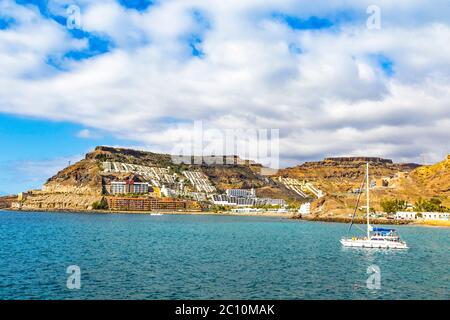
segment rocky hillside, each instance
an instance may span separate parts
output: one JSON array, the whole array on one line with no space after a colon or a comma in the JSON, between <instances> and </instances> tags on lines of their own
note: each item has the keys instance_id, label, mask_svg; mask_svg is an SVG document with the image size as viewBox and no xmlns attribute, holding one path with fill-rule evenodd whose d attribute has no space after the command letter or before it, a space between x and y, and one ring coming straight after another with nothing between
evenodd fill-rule
<instances>
[{"instance_id":1,"label":"rocky hillside","mask_svg":"<svg viewBox=\"0 0 450 320\"><path fill-rule=\"evenodd\" d=\"M295 201L302 200L296 195L285 191L282 186L278 186L270 179L259 174L261 166L235 157L232 164L215 164L207 161L203 163L196 158L194 164L174 162L171 155L135 150L100 146L86 155L84 159L62 170L49 179L43 187L42 192L35 192L29 195L23 204L23 208L30 209L89 209L92 203L100 200L105 191L105 186L109 185L111 181L123 181L129 179L137 181L152 181L175 189L179 186L179 182L183 179L185 187L194 193L199 190L182 174L187 171L203 173L211 185L220 193L229 188L255 188L258 196L282 198L289 201ZM158 178L162 181L157 181L142 172L157 167Z\"/></svg>"},{"instance_id":2,"label":"rocky hillside","mask_svg":"<svg viewBox=\"0 0 450 320\"><path fill-rule=\"evenodd\" d=\"M46 182L41 193L36 193L25 201L31 207L62 209L81 208L88 209L91 204L101 198L106 186L112 181L121 181L132 178L136 181L151 181L176 189L182 181L185 188L196 193L196 186L185 176L186 172L199 172L204 175L208 183L220 193L229 188L255 188L258 197L283 198L292 204L314 199L313 209L316 214L347 214L354 207L356 200L356 191L365 175L365 163L370 162L372 191L372 204L375 209L379 209L380 200L387 198L401 198L412 203L420 197L438 196L446 203L450 195L450 158L435 165L421 167L415 164L405 164L393 163L390 159L360 157L328 158L321 161L309 162L293 167L280 170L272 176L260 175L261 165L235 158L233 163L220 164L195 160L195 164L174 162L170 155L142 151L101 146L86 155L84 159L60 171ZM308 182L325 194L319 198L312 193L306 193L306 198L289 185L293 181L304 187ZM160 180L156 181L152 169Z\"/></svg>"},{"instance_id":3,"label":"rocky hillside","mask_svg":"<svg viewBox=\"0 0 450 320\"><path fill-rule=\"evenodd\" d=\"M412 201L422 198L428 198L435 197L439 198L443 201L443 205L449 207L450 205L450 154L446 159L433 165L422 166L413 171L406 177L399 182L397 188L398 197L405 198Z\"/></svg>"},{"instance_id":4,"label":"rocky hillside","mask_svg":"<svg viewBox=\"0 0 450 320\"><path fill-rule=\"evenodd\" d=\"M51 193L64 193L87 194L101 194L102 190L102 178L100 174L101 168L99 161L88 157L91 155L89 153L86 158L70 166L65 168L52 177L48 179L43 188L44 191Z\"/></svg>"},{"instance_id":5,"label":"rocky hillside","mask_svg":"<svg viewBox=\"0 0 450 320\"><path fill-rule=\"evenodd\" d=\"M12 202L16 200L17 198L17 196L13 195L9 195L7 196L1 196L0 199L0 209L7 209L11 207Z\"/></svg>"},{"instance_id":6,"label":"rocky hillside","mask_svg":"<svg viewBox=\"0 0 450 320\"><path fill-rule=\"evenodd\" d=\"M388 159L365 157L344 157L342 158L327 158L323 161L309 162L290 168L284 169L279 171L278 175L286 177L309 180L314 182L328 194L337 194L350 191L354 188L358 188L365 175L366 169L365 165L368 161L370 164L370 174L373 180L384 178L391 180L391 183L395 183L394 179L401 173L408 174L420 165L414 164L397 164Z\"/></svg>"},{"instance_id":7,"label":"rocky hillside","mask_svg":"<svg viewBox=\"0 0 450 320\"><path fill-rule=\"evenodd\" d=\"M96 148L93 152L88 153L84 159L64 169L49 179L45 185L45 189L52 192L62 187L76 188L80 190L97 193L101 191L102 183L106 184L113 180L121 180L132 178L138 181L145 180L140 174L119 172L109 173L104 171L101 163L108 162L122 163L150 167L167 168L171 174L180 174L186 170L202 171L220 191L229 188L257 188L265 186L266 182L256 172L256 168L261 167L256 164L227 165L215 164L195 164L175 163L172 159L171 155L165 154L159 154L150 152L100 146Z\"/></svg>"},{"instance_id":8,"label":"rocky hillside","mask_svg":"<svg viewBox=\"0 0 450 320\"><path fill-rule=\"evenodd\" d=\"M366 163L369 162L370 168L371 182L373 186L371 198L374 209L380 209L379 203L382 199L396 197L398 187L404 179L420 165L414 164L404 164L394 163L388 159L369 157L340 157L338 158L327 158L322 161L308 162L298 166L281 170L279 173L281 176L311 181L322 190L326 193L326 196L318 200L313 203L313 210L318 214L346 215L353 209L356 203L357 194L355 193L360 186L364 178L366 170Z\"/></svg>"},{"instance_id":9,"label":"rocky hillside","mask_svg":"<svg viewBox=\"0 0 450 320\"><path fill-rule=\"evenodd\" d=\"M424 189L428 192L441 195L450 196L450 155L448 155L446 160L433 165L425 166L416 169L411 175L411 179L418 185Z\"/></svg>"},{"instance_id":10,"label":"rocky hillside","mask_svg":"<svg viewBox=\"0 0 450 320\"><path fill-rule=\"evenodd\" d=\"M445 206L450 206L450 155L446 160L430 166L422 166L408 163L404 164L394 163L388 159L374 158L328 158L322 161L308 162L298 166L280 171L281 176L310 180L326 192L327 196L314 202L312 207L319 214L345 215L355 207L357 195L354 191L359 188L365 173L365 165L368 160L370 164L370 171L372 187L371 194L371 207L377 210L381 210L380 202L384 199L402 199L413 205L418 199L436 197L440 198Z\"/></svg>"}]
</instances>

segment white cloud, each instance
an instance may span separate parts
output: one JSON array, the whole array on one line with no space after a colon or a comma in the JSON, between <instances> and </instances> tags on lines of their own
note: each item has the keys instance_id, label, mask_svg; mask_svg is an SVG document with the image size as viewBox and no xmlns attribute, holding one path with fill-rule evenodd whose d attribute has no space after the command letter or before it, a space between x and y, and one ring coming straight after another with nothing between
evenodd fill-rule
<instances>
[{"instance_id":1,"label":"white cloud","mask_svg":"<svg viewBox=\"0 0 450 320\"><path fill-rule=\"evenodd\" d=\"M0 70L2 70L2 75L0 79L4 91L14 90L18 87L14 85L14 81L20 81L19 86L25 80L32 81L37 78L54 75L52 68L46 63L52 56L56 57L67 51L72 49L77 50L84 48L87 44L85 40L79 40L71 38L66 31L59 26L55 21L48 19L44 19L36 8L31 6L25 7L18 5L11 1L7 0L0 3L0 12L5 16L14 19L14 24L10 29L4 30L0 30Z\"/></svg>"},{"instance_id":2,"label":"white cloud","mask_svg":"<svg viewBox=\"0 0 450 320\"><path fill-rule=\"evenodd\" d=\"M124 8L112 0L94 2L81 1L83 26L87 31L107 36L113 40L116 46L113 51L81 62L62 61L69 71L55 71L45 63L48 56L87 46L85 42L72 39L63 26L42 17L34 10L6 1L2 8L21 21L16 28L0 31L0 67L7 72L0 73L0 111L58 120L72 121L122 137L139 141L153 150L170 152L174 144L190 130L191 122L202 119L209 128L279 128L281 136L280 153L287 164L292 158L301 159L317 158L324 155L355 154L380 155L406 161L419 161L421 153L428 153L436 160L448 151L450 111L450 41L449 10L444 1L438 1L431 7L427 1L378 1L382 11L382 29L378 31L368 30L364 22L366 3L359 1L207 1L168 1L159 3L143 12ZM361 14L356 19L330 29L296 31L270 17L271 12L278 11L306 18L312 15L327 17L345 10ZM192 57L186 38L193 32L202 34L202 43L197 46L205 54L202 59ZM191 15L195 8L209 19L210 29L202 29ZM393 74L390 78L376 60L381 55L393 61ZM290 49L292 44L302 52L295 55Z\"/></svg>"},{"instance_id":3,"label":"white cloud","mask_svg":"<svg viewBox=\"0 0 450 320\"><path fill-rule=\"evenodd\" d=\"M80 154L68 157L57 158L51 159L41 160L37 160L21 161L14 163L15 168L22 178L26 179L30 179L30 181L39 181L44 180L52 176L57 172L63 169L70 164L72 164L82 159L85 156Z\"/></svg>"},{"instance_id":4,"label":"white cloud","mask_svg":"<svg viewBox=\"0 0 450 320\"><path fill-rule=\"evenodd\" d=\"M82 138L91 138L92 136L92 134L90 130L88 129L83 129L79 131L76 136Z\"/></svg>"}]
</instances>

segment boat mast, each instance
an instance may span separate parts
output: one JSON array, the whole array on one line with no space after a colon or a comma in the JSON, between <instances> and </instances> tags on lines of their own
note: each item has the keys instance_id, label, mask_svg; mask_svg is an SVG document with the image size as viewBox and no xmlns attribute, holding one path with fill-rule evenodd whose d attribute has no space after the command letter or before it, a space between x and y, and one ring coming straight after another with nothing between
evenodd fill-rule
<instances>
[{"instance_id":1,"label":"boat mast","mask_svg":"<svg viewBox=\"0 0 450 320\"><path fill-rule=\"evenodd\" d=\"M370 225L370 211L369 192L369 162L367 162L366 171L366 197L367 215L367 238L370 239L370 229L369 231Z\"/></svg>"}]
</instances>

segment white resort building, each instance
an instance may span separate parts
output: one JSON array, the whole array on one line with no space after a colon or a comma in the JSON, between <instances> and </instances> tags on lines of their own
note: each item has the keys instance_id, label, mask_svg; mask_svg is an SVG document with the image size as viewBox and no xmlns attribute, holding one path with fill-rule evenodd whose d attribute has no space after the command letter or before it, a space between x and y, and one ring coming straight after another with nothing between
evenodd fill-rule
<instances>
[{"instance_id":1,"label":"white resort building","mask_svg":"<svg viewBox=\"0 0 450 320\"><path fill-rule=\"evenodd\" d=\"M225 194L214 195L211 197L214 204L219 205L232 206L245 207L264 206L268 205L273 206L285 206L287 202L283 199L263 198L259 198L256 196L256 192L253 188L251 189L227 189Z\"/></svg>"},{"instance_id":2,"label":"white resort building","mask_svg":"<svg viewBox=\"0 0 450 320\"><path fill-rule=\"evenodd\" d=\"M305 203L303 203L300 207L298 211L300 214L305 215L309 215L311 212L311 203L309 202Z\"/></svg>"},{"instance_id":3,"label":"white resort building","mask_svg":"<svg viewBox=\"0 0 450 320\"><path fill-rule=\"evenodd\" d=\"M147 183L138 182L130 181L113 181L112 183L111 181L109 193L112 194L139 194L148 193L149 191L149 184Z\"/></svg>"},{"instance_id":4,"label":"white resort building","mask_svg":"<svg viewBox=\"0 0 450 320\"><path fill-rule=\"evenodd\" d=\"M226 195L230 197L238 197L251 198L255 198L256 196L256 192L254 188L250 189L227 189L226 191Z\"/></svg>"},{"instance_id":5,"label":"white resort building","mask_svg":"<svg viewBox=\"0 0 450 320\"><path fill-rule=\"evenodd\" d=\"M450 220L450 213L444 212L420 212L405 211L401 212L397 212L395 215L395 219L400 220L416 220L420 219L425 220Z\"/></svg>"},{"instance_id":6,"label":"white resort building","mask_svg":"<svg viewBox=\"0 0 450 320\"><path fill-rule=\"evenodd\" d=\"M417 212L413 212L403 211L401 212L396 212L395 217L395 219L400 220L413 220L417 219Z\"/></svg>"},{"instance_id":7,"label":"white resort building","mask_svg":"<svg viewBox=\"0 0 450 320\"><path fill-rule=\"evenodd\" d=\"M449 220L449 217L450 213L436 212L423 212L422 214L421 212L423 220Z\"/></svg>"}]
</instances>

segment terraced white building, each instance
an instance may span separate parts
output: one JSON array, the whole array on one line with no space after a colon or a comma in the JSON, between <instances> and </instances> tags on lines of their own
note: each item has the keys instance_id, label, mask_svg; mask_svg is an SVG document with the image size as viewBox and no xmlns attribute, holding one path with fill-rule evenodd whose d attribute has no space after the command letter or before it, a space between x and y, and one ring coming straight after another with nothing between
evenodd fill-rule
<instances>
[{"instance_id":1,"label":"terraced white building","mask_svg":"<svg viewBox=\"0 0 450 320\"><path fill-rule=\"evenodd\" d=\"M278 177L274 179L277 180L287 188L293 191L299 195L304 198L306 198L310 197L309 193L318 198L322 198L325 194L311 183L303 180L296 179L290 178Z\"/></svg>"},{"instance_id":2,"label":"terraced white building","mask_svg":"<svg viewBox=\"0 0 450 320\"><path fill-rule=\"evenodd\" d=\"M216 192L216 189L211 183L206 175L199 171L184 171L183 174L190 182L195 188L197 191L202 192L209 194Z\"/></svg>"},{"instance_id":3,"label":"terraced white building","mask_svg":"<svg viewBox=\"0 0 450 320\"><path fill-rule=\"evenodd\" d=\"M160 187L164 184L175 184L177 181L177 173L171 173L169 169L165 168L157 167L152 167L133 164L117 162L102 162L103 172L106 173L131 173L136 174L142 176L145 180L149 181L154 185Z\"/></svg>"}]
</instances>

